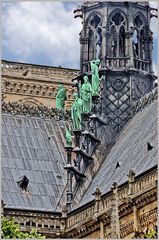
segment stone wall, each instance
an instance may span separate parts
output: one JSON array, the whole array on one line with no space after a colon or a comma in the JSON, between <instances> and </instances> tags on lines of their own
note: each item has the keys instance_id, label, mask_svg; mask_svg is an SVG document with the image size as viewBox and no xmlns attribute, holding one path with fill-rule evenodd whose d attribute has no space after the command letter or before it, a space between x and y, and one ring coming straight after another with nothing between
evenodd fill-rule
<instances>
[{"instance_id":1,"label":"stone wall","mask_svg":"<svg viewBox=\"0 0 159 240\"><path fill-rule=\"evenodd\" d=\"M2 61L2 91L4 94L6 103L15 103L35 105L41 106L40 105L46 106L50 108L55 107L55 101L57 90L59 84L63 84L66 90L67 94L67 99L65 107L67 109L69 109L72 103L72 95L75 89L72 86L72 79L78 74L78 70L74 69L70 69L59 67L53 67L34 65L30 64L7 62L9 61Z\"/></svg>"}]
</instances>

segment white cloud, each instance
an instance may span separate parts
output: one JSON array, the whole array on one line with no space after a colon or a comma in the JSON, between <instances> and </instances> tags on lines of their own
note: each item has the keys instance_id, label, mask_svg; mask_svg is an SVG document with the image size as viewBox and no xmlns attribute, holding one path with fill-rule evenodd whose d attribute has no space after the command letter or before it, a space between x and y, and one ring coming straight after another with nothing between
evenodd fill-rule
<instances>
[{"instance_id":1,"label":"white cloud","mask_svg":"<svg viewBox=\"0 0 159 240\"><path fill-rule=\"evenodd\" d=\"M157 64L156 65L153 61L153 70L155 75L157 76L158 75Z\"/></svg>"},{"instance_id":2,"label":"white cloud","mask_svg":"<svg viewBox=\"0 0 159 240\"><path fill-rule=\"evenodd\" d=\"M150 7L157 8L158 8L158 1L150 1L149 3Z\"/></svg>"},{"instance_id":3,"label":"white cloud","mask_svg":"<svg viewBox=\"0 0 159 240\"><path fill-rule=\"evenodd\" d=\"M3 6L2 22L3 30L3 48L9 48L11 53L15 55L22 61L26 61L29 57L38 55L38 57L42 57L50 59L51 64L56 66L61 65L67 67L78 67L79 59L79 40L78 36L80 31L82 27L81 22L75 19L74 20L73 11L76 5L74 2L73 6L66 10L62 2L21 2L17 3L4 3Z\"/></svg>"}]
</instances>

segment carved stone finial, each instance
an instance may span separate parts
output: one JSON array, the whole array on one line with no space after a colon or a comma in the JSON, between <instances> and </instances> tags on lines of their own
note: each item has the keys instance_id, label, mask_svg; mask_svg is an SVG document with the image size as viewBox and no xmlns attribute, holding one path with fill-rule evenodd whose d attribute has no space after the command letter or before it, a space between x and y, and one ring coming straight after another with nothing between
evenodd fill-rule
<instances>
[{"instance_id":1,"label":"carved stone finial","mask_svg":"<svg viewBox=\"0 0 159 240\"><path fill-rule=\"evenodd\" d=\"M65 204L62 208L62 218L67 218L67 216L68 210L66 205Z\"/></svg>"},{"instance_id":2,"label":"carved stone finial","mask_svg":"<svg viewBox=\"0 0 159 240\"><path fill-rule=\"evenodd\" d=\"M129 171L128 175L127 173L128 179L129 182L133 182L134 180L135 174L133 170L129 170Z\"/></svg>"},{"instance_id":3,"label":"carved stone finial","mask_svg":"<svg viewBox=\"0 0 159 240\"><path fill-rule=\"evenodd\" d=\"M117 189L117 182L114 182L112 185L111 190L112 188L113 194Z\"/></svg>"},{"instance_id":4,"label":"carved stone finial","mask_svg":"<svg viewBox=\"0 0 159 240\"><path fill-rule=\"evenodd\" d=\"M97 187L94 193L91 194L94 196L95 196L95 200L98 201L99 201L102 193L101 192L99 188Z\"/></svg>"}]
</instances>

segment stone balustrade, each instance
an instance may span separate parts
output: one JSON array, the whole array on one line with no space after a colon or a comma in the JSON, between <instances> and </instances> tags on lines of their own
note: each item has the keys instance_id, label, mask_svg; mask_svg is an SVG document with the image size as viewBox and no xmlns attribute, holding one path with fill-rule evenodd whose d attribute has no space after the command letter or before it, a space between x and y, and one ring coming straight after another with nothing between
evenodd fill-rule
<instances>
[{"instance_id":1,"label":"stone balustrade","mask_svg":"<svg viewBox=\"0 0 159 240\"><path fill-rule=\"evenodd\" d=\"M141 195L141 192L146 192L146 190L152 188L156 186L157 174L156 170L153 171L148 173L144 176L140 177L136 177L136 178L132 184L132 195L131 193L132 198L136 196ZM67 216L67 229L71 228L77 224L81 224L85 222L87 218L93 219L93 218L95 214L95 202L93 201L90 207L90 205L89 204L88 208L83 209L80 209L80 213L78 212L74 212ZM109 213L111 208L112 202L112 192L108 194L101 196L101 198L99 201L99 207L98 216L99 216L103 213ZM119 201L124 199L124 203L129 196L129 184L125 184L120 187L119 185L118 191L118 195L119 205L123 203L123 201ZM131 225L133 224L132 222Z\"/></svg>"},{"instance_id":2,"label":"stone balustrade","mask_svg":"<svg viewBox=\"0 0 159 240\"><path fill-rule=\"evenodd\" d=\"M23 214L19 212L9 210L9 214L6 209L4 214L6 218L11 218L9 217L14 216L14 223L19 225L22 231L26 231L30 232L33 228L36 228L39 233L56 233L60 232L61 219L60 216L54 216L54 215L50 213L51 214L44 213L46 214L30 213L32 212L27 213L23 213Z\"/></svg>"},{"instance_id":3,"label":"stone balustrade","mask_svg":"<svg viewBox=\"0 0 159 240\"><path fill-rule=\"evenodd\" d=\"M15 71L16 73L20 72L24 74L24 71L28 70L29 72L33 74L50 75L66 75L71 78L70 79L75 77L79 71L75 69L69 69L60 67L62 66L57 67L45 66L39 65L35 65L23 63L17 63L6 61L2 61L1 65L2 73L2 74L6 72L7 71Z\"/></svg>"},{"instance_id":4,"label":"stone balustrade","mask_svg":"<svg viewBox=\"0 0 159 240\"><path fill-rule=\"evenodd\" d=\"M134 66L135 68L140 70L149 72L150 70L150 63L148 61L134 58Z\"/></svg>"}]
</instances>

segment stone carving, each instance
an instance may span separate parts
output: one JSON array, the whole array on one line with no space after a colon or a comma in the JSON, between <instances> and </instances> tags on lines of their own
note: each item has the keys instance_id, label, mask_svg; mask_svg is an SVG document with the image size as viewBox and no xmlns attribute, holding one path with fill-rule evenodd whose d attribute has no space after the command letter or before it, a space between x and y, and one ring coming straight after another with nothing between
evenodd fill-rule
<instances>
[{"instance_id":1,"label":"stone carving","mask_svg":"<svg viewBox=\"0 0 159 240\"><path fill-rule=\"evenodd\" d=\"M81 130L81 121L82 105L82 100L79 98L77 93L74 93L73 96L74 100L75 99L71 109L71 117L73 122L73 126L74 130Z\"/></svg>"},{"instance_id":2,"label":"stone carving","mask_svg":"<svg viewBox=\"0 0 159 240\"><path fill-rule=\"evenodd\" d=\"M124 82L120 79L116 79L113 83L112 81L112 86L118 91L122 89L124 86Z\"/></svg>"},{"instance_id":3,"label":"stone carving","mask_svg":"<svg viewBox=\"0 0 159 240\"><path fill-rule=\"evenodd\" d=\"M66 95L66 91L61 83L58 87L58 91L56 97L56 109L64 111L65 102L67 99Z\"/></svg>"},{"instance_id":4,"label":"stone carving","mask_svg":"<svg viewBox=\"0 0 159 240\"><path fill-rule=\"evenodd\" d=\"M59 120L71 120L70 115L70 111L66 110L65 112L52 108L49 108L45 106L30 106L26 104L11 103L7 103L3 102L2 105L2 113L22 115L29 116L40 117L52 119Z\"/></svg>"},{"instance_id":5,"label":"stone carving","mask_svg":"<svg viewBox=\"0 0 159 240\"><path fill-rule=\"evenodd\" d=\"M92 99L92 88L88 78L88 76L84 76L84 82L82 86L82 92L81 96L82 94L83 106L83 112L89 112L91 111Z\"/></svg>"},{"instance_id":6,"label":"stone carving","mask_svg":"<svg viewBox=\"0 0 159 240\"><path fill-rule=\"evenodd\" d=\"M89 63L91 64L92 80L92 95L94 96L98 96L99 94L99 89L101 79L102 81L102 76L100 79L99 74L99 68L100 60L98 59L94 60L93 60Z\"/></svg>"},{"instance_id":7,"label":"stone carving","mask_svg":"<svg viewBox=\"0 0 159 240\"><path fill-rule=\"evenodd\" d=\"M18 72L24 73L24 72L29 70L30 73L35 74L53 75L57 74L61 74L65 76L75 77L77 75L78 71L79 70L75 71L77 70L72 71L68 69L64 69L59 67L60 68L52 67L47 67L47 68L42 66L38 66L38 67L33 65L29 65L20 63L11 63L6 61L2 61L2 66L1 64L2 70L3 71L12 71L16 70L16 72L20 71Z\"/></svg>"},{"instance_id":8,"label":"stone carving","mask_svg":"<svg viewBox=\"0 0 159 240\"><path fill-rule=\"evenodd\" d=\"M71 148L72 144L72 140L71 131L70 125L69 128L66 128L66 142L67 146L70 146Z\"/></svg>"},{"instance_id":9,"label":"stone carving","mask_svg":"<svg viewBox=\"0 0 159 240\"><path fill-rule=\"evenodd\" d=\"M135 114L140 111L144 108L151 104L154 101L158 99L158 88L154 88L152 91L142 97L142 98L135 102L135 103L132 110L133 114Z\"/></svg>"}]
</instances>

